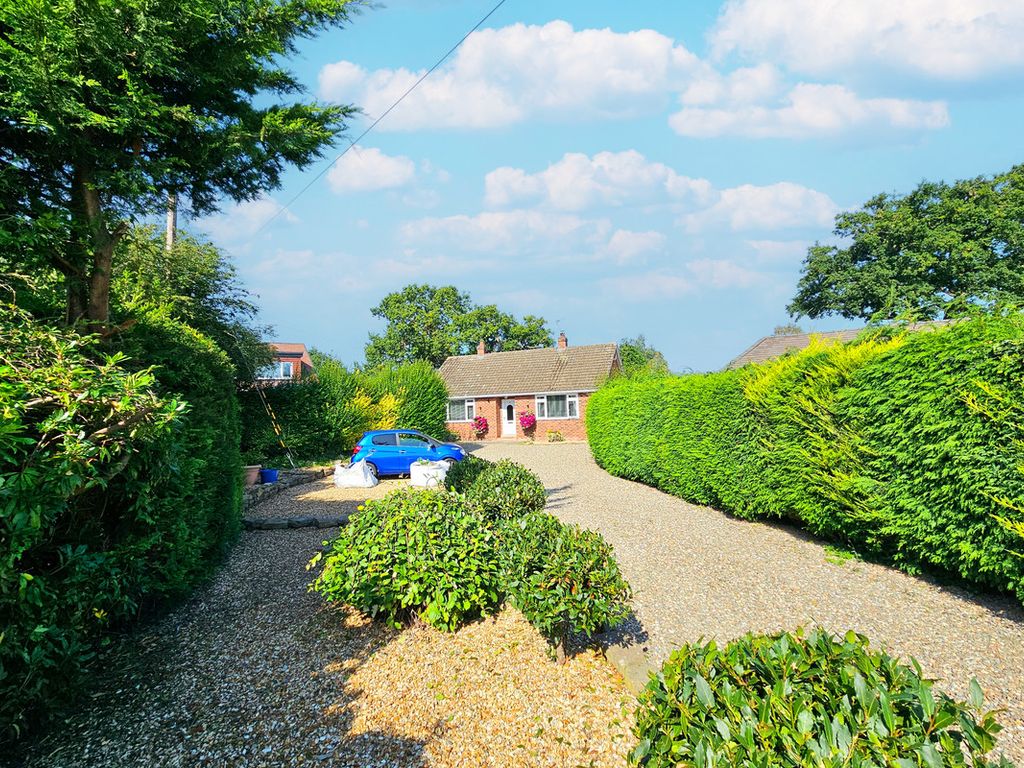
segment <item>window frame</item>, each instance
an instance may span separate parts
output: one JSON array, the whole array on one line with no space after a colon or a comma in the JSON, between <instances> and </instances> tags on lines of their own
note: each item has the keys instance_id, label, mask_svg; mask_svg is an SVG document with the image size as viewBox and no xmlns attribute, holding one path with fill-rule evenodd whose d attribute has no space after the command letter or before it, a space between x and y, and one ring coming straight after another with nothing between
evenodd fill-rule
<instances>
[{"instance_id":1,"label":"window frame","mask_svg":"<svg viewBox=\"0 0 1024 768\"><path fill-rule=\"evenodd\" d=\"M446 408L446 420L451 423L468 423L473 421L476 417L475 402L475 398L449 398ZM451 406L453 402L459 402L463 403L464 418L460 419L452 418Z\"/></svg>"},{"instance_id":2,"label":"window frame","mask_svg":"<svg viewBox=\"0 0 1024 768\"><path fill-rule=\"evenodd\" d=\"M292 379L294 375L294 361L285 361L277 360L257 372L256 380L263 381L279 381Z\"/></svg>"},{"instance_id":3,"label":"window frame","mask_svg":"<svg viewBox=\"0 0 1024 768\"><path fill-rule=\"evenodd\" d=\"M538 421L559 421L578 420L580 411L579 406L579 393L548 393L535 395L535 414ZM547 401L548 397L565 397L566 401L566 416L548 416Z\"/></svg>"}]
</instances>

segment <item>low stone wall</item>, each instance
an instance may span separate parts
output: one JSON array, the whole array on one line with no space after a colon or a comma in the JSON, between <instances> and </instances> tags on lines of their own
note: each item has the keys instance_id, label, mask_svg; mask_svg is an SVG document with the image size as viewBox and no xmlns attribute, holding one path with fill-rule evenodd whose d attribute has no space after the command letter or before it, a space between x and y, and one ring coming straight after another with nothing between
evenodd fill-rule
<instances>
[{"instance_id":1,"label":"low stone wall","mask_svg":"<svg viewBox=\"0 0 1024 768\"><path fill-rule=\"evenodd\" d=\"M243 514L247 513L263 501L276 495L284 490L295 486L313 482L326 476L332 472L331 468L321 467L280 470L278 482L270 484L259 484L247 487L244 491L243 508Z\"/></svg>"}]
</instances>

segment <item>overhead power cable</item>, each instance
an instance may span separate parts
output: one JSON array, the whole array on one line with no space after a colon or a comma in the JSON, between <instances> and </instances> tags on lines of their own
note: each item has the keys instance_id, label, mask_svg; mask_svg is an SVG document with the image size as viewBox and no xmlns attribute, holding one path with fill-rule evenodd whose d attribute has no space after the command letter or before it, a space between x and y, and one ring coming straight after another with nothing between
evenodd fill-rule
<instances>
[{"instance_id":1,"label":"overhead power cable","mask_svg":"<svg viewBox=\"0 0 1024 768\"><path fill-rule=\"evenodd\" d=\"M499 0L494 7L473 26L463 37L442 56L421 76L393 103L364 130L339 154L326 165L286 203L279 208L276 212L259 227L255 234L259 234L293 204L321 178L343 157L364 138L428 77L435 71L475 32L500 8L504 5L507 0Z\"/></svg>"}]
</instances>

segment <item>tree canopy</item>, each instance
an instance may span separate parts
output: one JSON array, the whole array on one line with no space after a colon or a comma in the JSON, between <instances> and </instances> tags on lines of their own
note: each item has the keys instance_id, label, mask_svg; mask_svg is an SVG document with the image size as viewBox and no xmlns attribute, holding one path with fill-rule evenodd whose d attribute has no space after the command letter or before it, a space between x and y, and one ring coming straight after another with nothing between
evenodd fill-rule
<instances>
[{"instance_id":1,"label":"tree canopy","mask_svg":"<svg viewBox=\"0 0 1024 768\"><path fill-rule=\"evenodd\" d=\"M663 354L648 344L643 334L633 338L624 338L619 343L619 352L624 374L628 375L643 371L658 374L665 374L669 373L669 367Z\"/></svg>"},{"instance_id":2,"label":"tree canopy","mask_svg":"<svg viewBox=\"0 0 1024 768\"><path fill-rule=\"evenodd\" d=\"M68 320L86 319L94 324L108 321L112 254L132 221L160 211L171 193L198 215L216 209L219 199L250 200L279 185L282 172L290 165L303 167L317 159L341 131L354 108L296 101L303 87L281 63L300 39L348 21L354 0L141 0L0 0L0 207L5 213L0 229L0 246L30 266L48 265L60 270L66 282Z\"/></svg>"},{"instance_id":3,"label":"tree canopy","mask_svg":"<svg viewBox=\"0 0 1024 768\"><path fill-rule=\"evenodd\" d=\"M849 318L893 317L908 312L930 319L957 313L955 307L1008 299L1016 301L1024 300L1024 164L1005 173L954 182L924 182L908 195L879 194L857 211L840 213L836 218L834 234L845 241L840 245L815 244L808 250L796 296L788 308L793 315L815 318L834 313Z\"/></svg>"},{"instance_id":4,"label":"tree canopy","mask_svg":"<svg viewBox=\"0 0 1024 768\"><path fill-rule=\"evenodd\" d=\"M382 334L371 334L365 349L367 366L425 360L438 367L448 356L470 353L483 341L488 352L536 348L553 345L552 336L543 318L527 314L521 319L501 311L494 305L475 305L469 295L452 286L435 286L414 284L385 296L372 311L373 316L386 320L387 325Z\"/></svg>"}]
</instances>

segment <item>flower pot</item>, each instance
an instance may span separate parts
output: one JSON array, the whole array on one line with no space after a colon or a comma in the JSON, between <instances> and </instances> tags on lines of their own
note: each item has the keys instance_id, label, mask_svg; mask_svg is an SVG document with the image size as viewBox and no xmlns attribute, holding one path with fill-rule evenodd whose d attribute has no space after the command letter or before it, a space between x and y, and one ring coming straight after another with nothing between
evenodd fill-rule
<instances>
[{"instance_id":1,"label":"flower pot","mask_svg":"<svg viewBox=\"0 0 1024 768\"><path fill-rule=\"evenodd\" d=\"M244 467L244 476L245 486L253 486L259 482L261 465L248 465Z\"/></svg>"},{"instance_id":2,"label":"flower pot","mask_svg":"<svg viewBox=\"0 0 1024 768\"><path fill-rule=\"evenodd\" d=\"M279 470L277 469L260 469L259 474L260 482L263 484L272 484L277 482Z\"/></svg>"}]
</instances>

